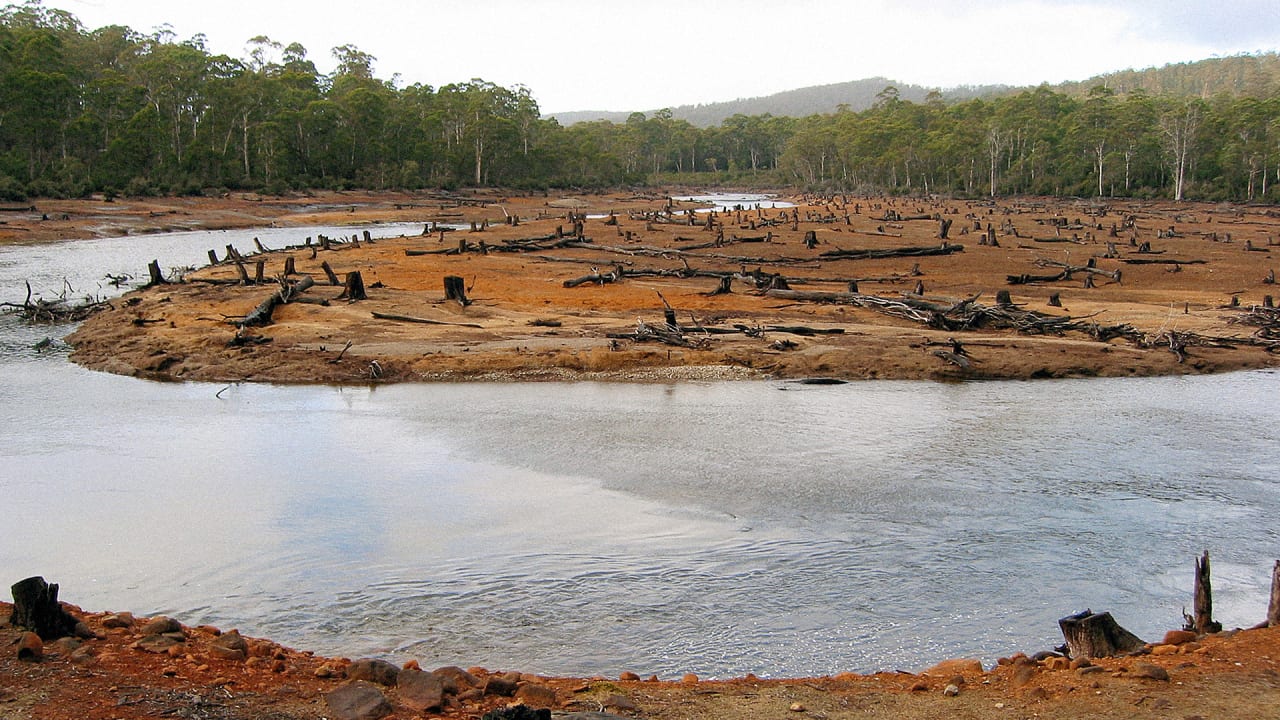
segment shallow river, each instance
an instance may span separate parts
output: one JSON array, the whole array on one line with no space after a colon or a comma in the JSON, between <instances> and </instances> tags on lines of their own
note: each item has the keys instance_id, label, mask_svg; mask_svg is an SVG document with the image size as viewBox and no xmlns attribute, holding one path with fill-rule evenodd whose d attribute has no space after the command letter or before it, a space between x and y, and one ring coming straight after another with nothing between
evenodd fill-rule
<instances>
[{"instance_id":1,"label":"shallow river","mask_svg":"<svg viewBox=\"0 0 1280 720\"><path fill-rule=\"evenodd\" d=\"M871 382L829 387L772 382L709 384L464 384L350 388L154 383L84 371L66 361L61 329L25 327L0 316L0 529L0 585L37 573L62 585L62 598L89 608L172 614L189 624L210 623L328 653L566 674L639 673L786 676L921 667L951 656L994 657L1058 645L1057 618L1087 608L1111 611L1122 624L1149 640L1178 625L1190 600L1193 557L1212 551L1216 615L1228 626L1249 625L1265 617L1271 565L1280 555L1280 402L1280 374L1259 372L1190 378L975 383ZM209 247L251 247L254 234L274 248L325 229L155 236L59 245L0 247L0 301L22 301L25 278L47 298L69 283L78 294L97 293L104 272L140 274L153 256L165 267L200 263ZM44 337L55 338L51 350L32 349Z\"/></svg>"}]
</instances>

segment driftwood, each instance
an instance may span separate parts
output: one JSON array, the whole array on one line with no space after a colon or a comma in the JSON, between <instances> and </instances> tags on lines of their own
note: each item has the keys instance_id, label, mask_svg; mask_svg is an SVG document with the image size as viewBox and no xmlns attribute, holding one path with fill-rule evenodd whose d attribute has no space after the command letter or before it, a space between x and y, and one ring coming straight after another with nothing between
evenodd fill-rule
<instances>
[{"instance_id":1,"label":"driftwood","mask_svg":"<svg viewBox=\"0 0 1280 720\"><path fill-rule=\"evenodd\" d=\"M314 278L306 274L296 281L280 278L280 288L263 301L252 311L242 319L236 322L239 328L257 326L263 326L271 324L274 311L277 306L291 302L299 295L304 292L315 284Z\"/></svg>"},{"instance_id":2,"label":"driftwood","mask_svg":"<svg viewBox=\"0 0 1280 720\"><path fill-rule=\"evenodd\" d=\"M33 631L43 640L48 641L76 634L78 621L63 609L57 598L59 586L45 582L43 577L36 576L25 579L11 586L12 597L14 601L10 624Z\"/></svg>"},{"instance_id":3,"label":"driftwood","mask_svg":"<svg viewBox=\"0 0 1280 720\"><path fill-rule=\"evenodd\" d=\"M846 259L876 259L900 257L914 257L946 255L963 251L965 246L957 244L951 244L944 241L941 245L935 246L893 248L889 249L838 249L820 253L819 257Z\"/></svg>"},{"instance_id":4,"label":"driftwood","mask_svg":"<svg viewBox=\"0 0 1280 720\"><path fill-rule=\"evenodd\" d=\"M21 303L3 302L0 306L6 312L12 313L32 324L49 324L65 322L78 322L102 310L114 308L109 301L86 298L81 304L70 304L64 297L53 300L32 299L32 290L29 282L26 282L26 299Z\"/></svg>"},{"instance_id":5,"label":"driftwood","mask_svg":"<svg viewBox=\"0 0 1280 720\"><path fill-rule=\"evenodd\" d=\"M613 283L619 280L623 275L622 267L617 268L613 271L601 273L597 269L593 267L591 272L586 275L572 279L563 281L563 287L568 288L572 288L587 284L596 284L601 285Z\"/></svg>"},{"instance_id":6,"label":"driftwood","mask_svg":"<svg viewBox=\"0 0 1280 720\"><path fill-rule=\"evenodd\" d=\"M423 324L474 328L483 329L482 325L470 323L459 323L434 320L403 315L377 312L372 312L371 315L376 319Z\"/></svg>"},{"instance_id":7,"label":"driftwood","mask_svg":"<svg viewBox=\"0 0 1280 720\"><path fill-rule=\"evenodd\" d=\"M1145 645L1144 641L1119 625L1109 613L1093 613L1090 609L1077 614L1065 617L1059 620L1059 625L1065 639L1069 657L1086 659L1112 657L1141 651Z\"/></svg>"}]
</instances>

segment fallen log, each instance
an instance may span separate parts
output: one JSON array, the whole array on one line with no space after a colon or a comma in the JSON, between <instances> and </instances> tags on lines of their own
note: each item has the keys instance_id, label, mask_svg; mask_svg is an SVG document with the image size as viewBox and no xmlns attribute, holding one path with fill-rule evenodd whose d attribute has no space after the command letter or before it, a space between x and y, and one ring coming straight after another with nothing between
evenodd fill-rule
<instances>
[{"instance_id":1,"label":"fallen log","mask_svg":"<svg viewBox=\"0 0 1280 720\"><path fill-rule=\"evenodd\" d=\"M1074 659L1087 659L1113 657L1143 650L1145 642L1118 624L1109 612L1093 613L1090 609L1082 612L1059 619L1059 625L1067 644L1068 656Z\"/></svg>"},{"instance_id":2,"label":"fallen log","mask_svg":"<svg viewBox=\"0 0 1280 720\"><path fill-rule=\"evenodd\" d=\"M242 319L234 323L240 328L256 326L265 326L271 324L274 311L277 306L291 302L299 295L304 292L315 284L314 278L306 274L296 281L292 281L281 278L280 283L280 288L263 301L252 311Z\"/></svg>"},{"instance_id":3,"label":"fallen log","mask_svg":"<svg viewBox=\"0 0 1280 720\"><path fill-rule=\"evenodd\" d=\"M1180 265L1195 264L1193 265L1207 264L1207 260L1199 259L1156 258L1123 258L1119 262L1132 265L1155 265L1159 264Z\"/></svg>"},{"instance_id":4,"label":"fallen log","mask_svg":"<svg viewBox=\"0 0 1280 720\"><path fill-rule=\"evenodd\" d=\"M370 313L376 319L423 324L462 327L483 329L482 325L470 323L461 323L442 321L403 315L377 312Z\"/></svg>"},{"instance_id":5,"label":"fallen log","mask_svg":"<svg viewBox=\"0 0 1280 720\"><path fill-rule=\"evenodd\" d=\"M887 249L838 249L820 253L819 257L846 259L877 259L901 257L916 257L946 255L963 251L965 246L944 242L940 245L934 246L893 248Z\"/></svg>"}]
</instances>

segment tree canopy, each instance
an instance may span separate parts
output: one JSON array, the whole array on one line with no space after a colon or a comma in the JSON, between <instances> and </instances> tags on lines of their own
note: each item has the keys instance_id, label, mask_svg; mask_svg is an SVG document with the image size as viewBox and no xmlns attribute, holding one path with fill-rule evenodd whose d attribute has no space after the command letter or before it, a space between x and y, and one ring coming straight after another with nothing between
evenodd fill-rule
<instances>
[{"instance_id":1,"label":"tree canopy","mask_svg":"<svg viewBox=\"0 0 1280 720\"><path fill-rule=\"evenodd\" d=\"M119 25L87 30L72 14L33 1L0 9L0 197L186 193L241 189L276 193L313 188L413 189L489 185L523 188L597 187L673 182L770 186L789 185L825 190L968 195L1030 194L1163 197L1275 202L1280 196L1280 98L1275 84L1250 75L1247 92L1190 95L1147 92L1134 81L1116 91L1115 83L1099 83L1082 94L1044 86L1003 95L948 102L936 92L912 102L893 86L884 87L869 108L793 117L737 114L704 129L665 111L632 114L624 122L594 121L565 126L542 116L530 88L502 87L478 78L437 87L378 79L376 57L350 44L330 49L337 69L322 75L303 46L260 36L249 39L242 59L212 53L201 36L179 41L166 27L147 35ZM1176 68L1184 86L1188 70Z\"/></svg>"}]
</instances>

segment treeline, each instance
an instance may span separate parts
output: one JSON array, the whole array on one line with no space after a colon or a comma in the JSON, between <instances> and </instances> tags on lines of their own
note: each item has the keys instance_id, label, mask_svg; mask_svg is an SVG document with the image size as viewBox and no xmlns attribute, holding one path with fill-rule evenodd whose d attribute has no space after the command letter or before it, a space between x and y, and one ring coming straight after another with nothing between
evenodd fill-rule
<instances>
[{"instance_id":1,"label":"treeline","mask_svg":"<svg viewBox=\"0 0 1280 720\"><path fill-rule=\"evenodd\" d=\"M883 89L872 108L797 118L735 115L713 128L698 128L666 111L565 127L541 117L532 93L523 87L504 88L479 79L435 88L418 84L405 87L373 77L374 57L350 45L332 49L337 66L332 74L319 73L303 47L254 37L244 59L211 53L199 36L183 42L162 31L147 36L118 25L87 31L72 14L32 1L0 10L0 197L172 194L194 194L239 189L273 193L316 188L413 189L489 185L534 189L665 183L792 185L821 189L907 193L1147 196L1276 201L1280 169L1280 97L1220 95L1196 99L1131 92L1120 96L1100 86L1079 99L1044 87L1007 96L947 103L936 92L921 102L903 101L893 87Z\"/></svg>"}]
</instances>

